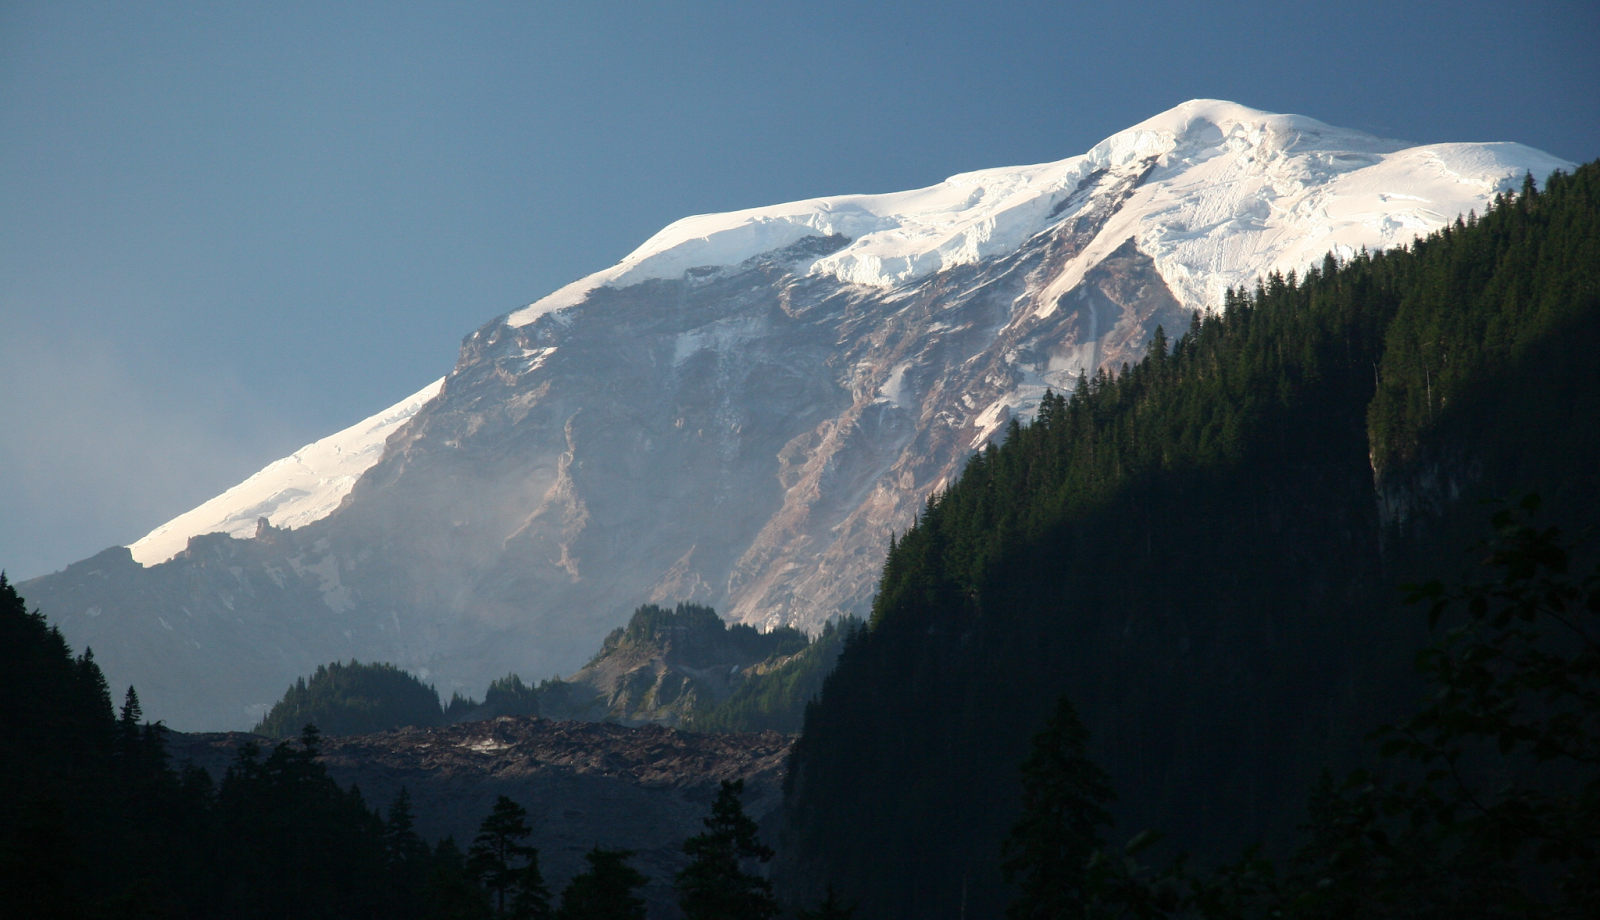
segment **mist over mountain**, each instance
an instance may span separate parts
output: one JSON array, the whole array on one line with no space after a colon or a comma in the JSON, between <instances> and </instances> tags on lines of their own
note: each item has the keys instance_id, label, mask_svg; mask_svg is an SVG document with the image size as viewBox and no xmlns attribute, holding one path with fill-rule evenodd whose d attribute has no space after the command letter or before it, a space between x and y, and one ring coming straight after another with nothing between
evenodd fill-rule
<instances>
[{"instance_id":1,"label":"mist over mountain","mask_svg":"<svg viewBox=\"0 0 1600 920\"><path fill-rule=\"evenodd\" d=\"M395 663L448 691L476 689L510 671L539 676L574 671L638 603L700 602L741 623L817 630L829 619L868 612L892 532L905 532L929 498L1014 419L1032 418L1047 388L1070 392L1079 376L1139 359L1158 324L1173 333L1267 271L1301 270L1323 258L1394 246L1488 204L1497 193L1570 164L1518 144L1408 145L1293 117L1207 100L1186 103L1058 163L964 173L925 190L819 199L684 220L667 227L623 261L471 333L450 376L361 424L310 446L147 536L21 586L76 647L91 646L113 686L136 684L150 714L184 730L252 725L287 683L323 662L353 657Z\"/></svg>"}]
</instances>

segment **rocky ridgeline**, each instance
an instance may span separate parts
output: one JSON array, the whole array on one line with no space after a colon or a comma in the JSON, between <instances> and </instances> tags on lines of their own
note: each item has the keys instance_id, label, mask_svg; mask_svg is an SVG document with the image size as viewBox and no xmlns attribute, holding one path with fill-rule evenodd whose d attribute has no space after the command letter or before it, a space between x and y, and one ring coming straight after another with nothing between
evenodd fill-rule
<instances>
[{"instance_id":1,"label":"rocky ridgeline","mask_svg":"<svg viewBox=\"0 0 1600 920\"><path fill-rule=\"evenodd\" d=\"M600 650L586 666L563 681L542 684L539 691L540 714L550 718L613 721L628 725L650 723L697 728L696 718L708 715L744 685L788 666L804 666L796 658L812 641L800 631L783 627L764 633L742 624L725 624L712 608L682 603L674 610L653 605L640 606L626 627L615 629L603 642ZM767 724L750 727L772 727L797 732L798 722L788 726ZM795 711L803 709L804 698L796 701Z\"/></svg>"},{"instance_id":2,"label":"rocky ridgeline","mask_svg":"<svg viewBox=\"0 0 1600 920\"><path fill-rule=\"evenodd\" d=\"M429 729L408 728L368 735L324 738L322 761L341 786L358 785L369 806L387 808L403 786L410 792L419 833L431 842L450 834L466 848L498 795L508 795L527 809L546 880L556 891L583 868L581 854L596 845L637 851L632 863L653 879L645 892L654 912L674 902L669 879L686 864L680 845L700 830L721 781L743 779L745 811L759 820L775 814L781 799L782 774L792 738L778 733L720 734L686 732L653 725L626 727L611 723L560 721L521 717L500 718ZM219 780L242 746L253 741L267 749L272 740L245 733L172 734L169 745L174 763L193 762Z\"/></svg>"}]
</instances>

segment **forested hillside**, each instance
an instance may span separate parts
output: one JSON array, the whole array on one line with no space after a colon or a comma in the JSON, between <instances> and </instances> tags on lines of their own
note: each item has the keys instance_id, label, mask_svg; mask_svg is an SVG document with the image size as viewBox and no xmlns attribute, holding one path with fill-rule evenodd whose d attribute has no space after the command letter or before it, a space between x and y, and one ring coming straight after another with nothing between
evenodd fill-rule
<instances>
[{"instance_id":1,"label":"forested hillside","mask_svg":"<svg viewBox=\"0 0 1600 920\"><path fill-rule=\"evenodd\" d=\"M406 800L397 799L384 814L368 809L358 790L338 787L318 761L316 731L264 753L252 744L241 751L219 784L199 769L176 770L169 764L163 727L143 722L137 695L129 687L119 717L91 652L74 659L62 637L0 576L0 696L7 700L0 739L0 884L0 902L7 917L456 917L485 915L486 899L453 841L430 847L415 834Z\"/></svg>"},{"instance_id":2,"label":"forested hillside","mask_svg":"<svg viewBox=\"0 0 1600 920\"><path fill-rule=\"evenodd\" d=\"M1172 340L1158 334L1145 360L1046 401L1035 422L981 453L890 550L869 628L849 643L807 721L789 773L789 844L780 873L791 891L833 883L872 917L998 916L1010 895L999 874L999 846L1017 815L1016 767L1059 694L1069 694L1090 732L1090 751L1120 794L1113 811L1122 837L1153 826L1205 862L1229 858L1251 841L1287 846L1317 773L1355 760L1369 728L1409 707L1418 686L1409 666L1427 625L1398 604L1397 585L1420 575L1457 571L1483 517L1477 499L1538 490L1572 531L1600 519L1600 431L1600 168L1593 164L1512 196L1409 248L1325 263L1302 278L1271 276Z\"/></svg>"},{"instance_id":3,"label":"forested hillside","mask_svg":"<svg viewBox=\"0 0 1600 920\"><path fill-rule=\"evenodd\" d=\"M288 688L284 696L254 729L256 733L279 739L297 737L307 724L316 725L323 734L341 735L364 734L403 726L430 727L446 722L436 690L389 663L361 663L352 659L348 664L337 662L320 666L310 679L302 678Z\"/></svg>"},{"instance_id":4,"label":"forested hillside","mask_svg":"<svg viewBox=\"0 0 1600 920\"><path fill-rule=\"evenodd\" d=\"M836 626L830 621L815 640L793 627L780 627L764 633L746 624L726 624L710 606L681 603L672 608L649 604L638 607L627 625L611 632L588 664L568 679L541 681L536 691L542 715L559 719L615 720L628 724L650 722L701 731L757 732L771 730L792 733L799 731L806 704L816 695L846 636L860 622L847 618Z\"/></svg>"},{"instance_id":5,"label":"forested hillside","mask_svg":"<svg viewBox=\"0 0 1600 920\"><path fill-rule=\"evenodd\" d=\"M698 731L798 733L806 705L817 695L847 636L862 625L853 617L827 624L816 640L785 626L765 633L745 624L726 624L711 607L684 603L670 609L649 603L638 608L628 623L608 635L587 666L567 679L551 678L530 686L515 672L491 682L482 701L456 692L442 709L435 689L389 663L333 662L294 682L253 731L279 740L297 737L308 723L328 735L358 735L405 727L428 727L509 716L664 724Z\"/></svg>"}]
</instances>

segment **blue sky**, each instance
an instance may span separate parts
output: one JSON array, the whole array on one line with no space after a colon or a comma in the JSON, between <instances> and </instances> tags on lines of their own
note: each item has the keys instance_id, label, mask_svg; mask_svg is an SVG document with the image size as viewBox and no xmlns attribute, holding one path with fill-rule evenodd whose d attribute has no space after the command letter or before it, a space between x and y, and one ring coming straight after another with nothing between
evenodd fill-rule
<instances>
[{"instance_id":1,"label":"blue sky","mask_svg":"<svg viewBox=\"0 0 1600 920\"><path fill-rule=\"evenodd\" d=\"M17 578L42 574L143 533L299 447L387 406L450 370L461 338L489 319L614 262L666 223L683 216L821 195L913 189L965 170L1059 159L1188 98L1214 97L1419 142L1516 140L1580 163L1600 156L1600 3L1467 3L834 3L88 4L55 2L0 2L0 565Z\"/></svg>"}]
</instances>

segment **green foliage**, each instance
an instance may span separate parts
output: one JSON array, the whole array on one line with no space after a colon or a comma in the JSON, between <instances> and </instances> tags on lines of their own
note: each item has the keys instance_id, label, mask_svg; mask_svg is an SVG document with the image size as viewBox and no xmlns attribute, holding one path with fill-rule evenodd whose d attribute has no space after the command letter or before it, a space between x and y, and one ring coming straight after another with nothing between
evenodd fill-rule
<instances>
[{"instance_id":1,"label":"green foliage","mask_svg":"<svg viewBox=\"0 0 1600 920\"><path fill-rule=\"evenodd\" d=\"M468 855L468 867L482 882L494 900L496 915L539 920L550 917L549 897L538 866L538 850L519 843L532 833L526 822L527 811L506 795L499 795L491 813L483 822ZM511 911L507 910L507 895L511 896Z\"/></svg>"},{"instance_id":2,"label":"green foliage","mask_svg":"<svg viewBox=\"0 0 1600 920\"><path fill-rule=\"evenodd\" d=\"M1032 425L1012 425L1002 445L984 448L891 547L867 630L846 644L803 728L786 780L796 862L884 917L948 916L954 903L993 915L1011 896L994 855L1021 802L991 781L1021 759L1048 702L1068 692L1095 737L1095 756L1128 792L1117 806L1119 824L1169 827L1173 840L1208 853L1233 852L1251 839L1285 840L1315 769L1355 758L1362 727L1390 716L1391 699L1413 686L1403 661L1422 636L1395 616L1386 585L1448 557L1470 532L1462 510L1483 495L1545 490L1568 522L1600 514L1600 410L1599 165L1591 164L1407 248L1325 262L1302 277L1269 275L1251 291L1229 291L1219 315L1198 316L1175 342L1163 333L1137 366L1079 381L1071 397L1048 393Z\"/></svg>"},{"instance_id":3,"label":"green foliage","mask_svg":"<svg viewBox=\"0 0 1600 920\"><path fill-rule=\"evenodd\" d=\"M397 899L411 904L421 896L423 884L428 872L431 854L426 843L415 830L409 790L403 785L387 811L383 830L388 882L395 890Z\"/></svg>"},{"instance_id":4,"label":"green foliage","mask_svg":"<svg viewBox=\"0 0 1600 920\"><path fill-rule=\"evenodd\" d=\"M341 790L318 761L320 732L309 724L299 740L278 744L263 758L254 745L242 749L219 787L214 817L220 838L231 844L221 854L223 898L248 904L240 915L270 917L302 909L313 915L335 917L355 914L362 905L378 899L385 877L384 827L378 816L367 809L358 790Z\"/></svg>"},{"instance_id":5,"label":"green foliage","mask_svg":"<svg viewBox=\"0 0 1600 920\"><path fill-rule=\"evenodd\" d=\"M730 697L701 711L694 712L686 721L686 727L697 731L720 732L756 732L770 730L795 734L802 727L805 709L820 691L824 680L833 667L848 637L864 625L857 618L843 617L837 625L830 620L817 638L787 661L772 669L751 675Z\"/></svg>"},{"instance_id":6,"label":"green foliage","mask_svg":"<svg viewBox=\"0 0 1600 920\"><path fill-rule=\"evenodd\" d=\"M562 892L560 907L556 914L557 920L645 920L645 903L635 892L649 883L647 877L626 863L635 853L627 850L604 850L597 846L584 855L590 868L573 878Z\"/></svg>"},{"instance_id":7,"label":"green foliage","mask_svg":"<svg viewBox=\"0 0 1600 920\"><path fill-rule=\"evenodd\" d=\"M1385 771L1358 771L1338 790L1324 789L1313 804L1313 843L1300 854L1301 876L1316 877L1316 894L1296 892L1308 915L1327 915L1329 906L1365 913L1403 911L1413 916L1588 917L1600 915L1600 587L1600 563L1577 575L1569 569L1575 546L1565 541L1559 528L1529 523L1540 502L1530 497L1519 510L1503 509L1494 514L1495 537L1483 545L1483 564L1496 573L1491 580L1448 587L1437 581L1410 588L1410 601L1428 606L1430 625L1445 627L1436 642L1419 654L1417 665L1430 690L1418 712L1375 733L1391 766Z\"/></svg>"},{"instance_id":8,"label":"green foliage","mask_svg":"<svg viewBox=\"0 0 1600 920\"><path fill-rule=\"evenodd\" d=\"M859 626L853 619L826 626L815 642L798 630L783 626L764 633L744 624L726 624L710 607L680 603L675 609L643 604L626 626L612 631L586 669L570 681L543 681L536 691L544 713L553 718L601 718L626 722L654 721L699 731L746 732L773 730L791 733L799 730L805 706L816 694L842 643L841 630Z\"/></svg>"},{"instance_id":9,"label":"green foliage","mask_svg":"<svg viewBox=\"0 0 1600 920\"><path fill-rule=\"evenodd\" d=\"M74 660L62 635L36 611L30 612L12 584L0 572L0 697L6 729L0 733L0 775L7 789L26 789L53 776L98 768L97 757L114 733L109 698L90 651ZM15 796L0 796L0 816L11 817L19 803Z\"/></svg>"},{"instance_id":10,"label":"green foliage","mask_svg":"<svg viewBox=\"0 0 1600 920\"><path fill-rule=\"evenodd\" d=\"M470 697L463 697L458 693L454 693L444 712L445 722L452 724L461 722L486 720L502 716L516 716L537 717L541 715L540 693L547 682L543 682L538 688L525 685L517 674L513 673L491 682L481 703Z\"/></svg>"},{"instance_id":11,"label":"green foliage","mask_svg":"<svg viewBox=\"0 0 1600 920\"><path fill-rule=\"evenodd\" d=\"M1521 195L1501 194L1488 214L1452 225L1413 246L1407 268L1413 279L1387 328L1376 393L1369 411L1374 465L1380 472L1391 464L1418 459L1426 435L1445 421L1447 407L1482 398L1484 385L1525 359L1541 340L1569 325L1600 298L1600 237L1592 218L1600 202L1589 165L1573 176L1553 175L1542 194L1528 180Z\"/></svg>"},{"instance_id":12,"label":"green foliage","mask_svg":"<svg viewBox=\"0 0 1600 920\"><path fill-rule=\"evenodd\" d=\"M1438 581L1408 588L1410 602L1429 606L1429 621L1441 634L1416 660L1428 689L1417 712L1372 734L1381 743L1382 767L1356 769L1341 783L1326 775L1311 791L1304 841L1282 874L1257 849L1207 875L1190 873L1180 861L1159 874L1110 859L1094 878L1096 916L1243 918L1247 917L1578 918L1600 915L1600 673L1600 562L1580 576L1568 571L1574 548L1555 527L1532 527L1527 517L1539 504L1532 499L1494 515L1495 538L1483 545L1484 562L1497 576L1448 588Z\"/></svg>"},{"instance_id":13,"label":"green foliage","mask_svg":"<svg viewBox=\"0 0 1600 920\"><path fill-rule=\"evenodd\" d=\"M466 859L451 837L446 837L435 846L426 874L419 906L421 916L435 920L486 920L494 915L488 893L478 883L468 868Z\"/></svg>"},{"instance_id":14,"label":"green foliage","mask_svg":"<svg viewBox=\"0 0 1600 920\"><path fill-rule=\"evenodd\" d=\"M773 851L758 841L756 823L744 814L740 800L743 790L743 780L724 781L721 785L710 816L703 820L706 830L685 842L683 849L692 861L674 877L685 920L767 920L779 912L768 880L743 869L740 863L752 860L764 863L773 859Z\"/></svg>"},{"instance_id":15,"label":"green foliage","mask_svg":"<svg viewBox=\"0 0 1600 920\"><path fill-rule=\"evenodd\" d=\"M687 603L681 603L671 609L652 604L641 605L634 613L626 626L614 630L606 637L595 660L622 648L643 647L662 649L671 647L678 657L692 667L703 667L718 663L730 652L739 657L756 661L793 654L806 648L809 642L805 634L791 627L780 627L764 633L746 624L726 624L711 607Z\"/></svg>"},{"instance_id":16,"label":"green foliage","mask_svg":"<svg viewBox=\"0 0 1600 920\"><path fill-rule=\"evenodd\" d=\"M1087 757L1088 734L1067 697L1062 695L1044 729L1034 739L1031 753L1021 766L1022 815L1001 848L1006 857L1001 866L1007 882L1019 883L1018 894L1006 911L1011 920L1063 920L1083 917L1088 868L1091 855L1102 846L1099 828L1112 824L1105 805L1115 798L1108 776Z\"/></svg>"},{"instance_id":17,"label":"green foliage","mask_svg":"<svg viewBox=\"0 0 1600 920\"><path fill-rule=\"evenodd\" d=\"M302 678L288 688L284 696L252 731L274 738L294 737L307 724L316 725L322 732L332 735L366 734L407 726L430 727L444 724L444 716L436 690L389 663L362 664L354 660L346 664L336 662L319 667L309 681Z\"/></svg>"}]
</instances>

